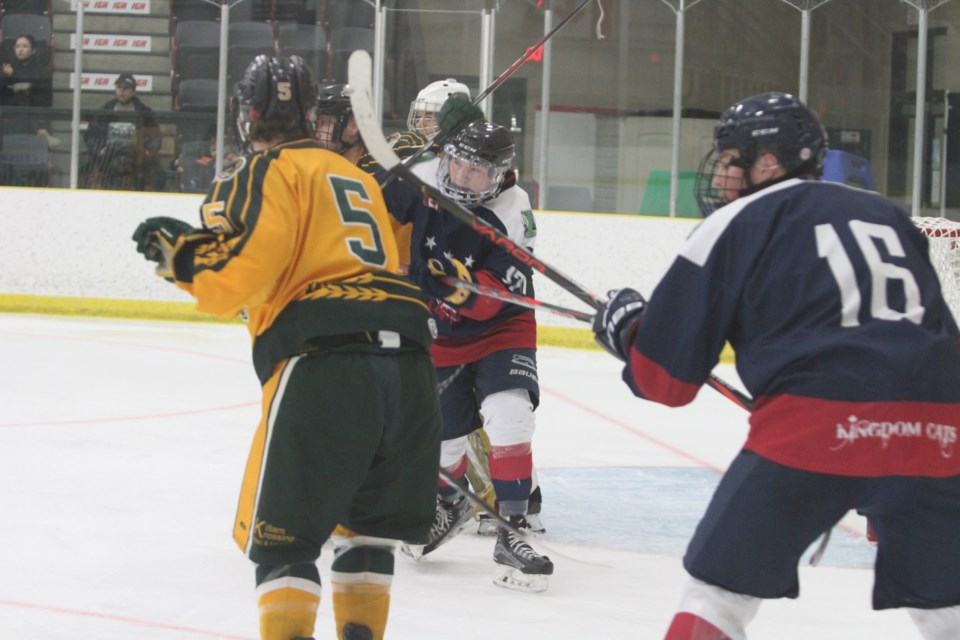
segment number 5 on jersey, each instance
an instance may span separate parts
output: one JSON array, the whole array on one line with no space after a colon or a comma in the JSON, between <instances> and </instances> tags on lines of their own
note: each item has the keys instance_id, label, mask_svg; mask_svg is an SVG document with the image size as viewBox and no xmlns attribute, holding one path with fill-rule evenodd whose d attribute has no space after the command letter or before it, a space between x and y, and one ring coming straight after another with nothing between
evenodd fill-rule
<instances>
[{"instance_id":1,"label":"number 5 on jersey","mask_svg":"<svg viewBox=\"0 0 960 640\"><path fill-rule=\"evenodd\" d=\"M373 242L372 246L365 242L365 238L353 238L347 241L348 248L351 253L366 264L378 267L384 267L388 261L377 220L369 210L361 207L373 203L361 182L340 176L328 175L328 181L334 193L339 215L345 225L358 225L369 228L370 237ZM358 198L351 198L350 193L355 194Z\"/></svg>"}]
</instances>

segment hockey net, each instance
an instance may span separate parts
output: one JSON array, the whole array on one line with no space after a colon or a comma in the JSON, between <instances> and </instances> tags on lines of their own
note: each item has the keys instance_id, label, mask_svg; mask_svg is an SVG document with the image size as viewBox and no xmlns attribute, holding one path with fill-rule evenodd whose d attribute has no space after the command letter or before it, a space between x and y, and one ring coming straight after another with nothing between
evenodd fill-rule
<instances>
[{"instance_id":1,"label":"hockey net","mask_svg":"<svg viewBox=\"0 0 960 640\"><path fill-rule=\"evenodd\" d=\"M940 278L943 295L955 318L960 322L960 222L955 222L941 217L911 217L912 221L928 237L930 248L930 259Z\"/></svg>"}]
</instances>

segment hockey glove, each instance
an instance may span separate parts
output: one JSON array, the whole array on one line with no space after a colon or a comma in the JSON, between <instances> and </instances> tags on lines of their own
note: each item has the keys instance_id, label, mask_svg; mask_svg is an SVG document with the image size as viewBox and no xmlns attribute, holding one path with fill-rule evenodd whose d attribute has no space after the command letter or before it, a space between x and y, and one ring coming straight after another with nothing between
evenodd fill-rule
<instances>
[{"instance_id":1,"label":"hockey glove","mask_svg":"<svg viewBox=\"0 0 960 640\"><path fill-rule=\"evenodd\" d=\"M640 321L646 302L642 295L634 289L628 288L608 291L608 299L602 303L595 316L592 328L595 334L596 341L608 352L624 362L628 360L629 347Z\"/></svg>"},{"instance_id":2,"label":"hockey glove","mask_svg":"<svg viewBox=\"0 0 960 640\"><path fill-rule=\"evenodd\" d=\"M444 103L440 110L436 115L436 119L443 137L449 139L461 128L475 121L485 119L482 110L461 94L452 94Z\"/></svg>"},{"instance_id":3,"label":"hockey glove","mask_svg":"<svg viewBox=\"0 0 960 640\"><path fill-rule=\"evenodd\" d=\"M131 238L137 245L137 251L143 255L147 260L158 263L155 271L158 276L167 279L173 279L172 255L177 242L182 235L189 234L195 231L193 227L187 223L178 219L167 217L153 217L146 220L139 225Z\"/></svg>"},{"instance_id":4,"label":"hockey glove","mask_svg":"<svg viewBox=\"0 0 960 640\"><path fill-rule=\"evenodd\" d=\"M448 276L473 283L472 275L462 262L455 259L432 259L411 265L410 278L429 296L440 299L454 305L463 305L470 296L471 292L447 283L444 279Z\"/></svg>"}]
</instances>

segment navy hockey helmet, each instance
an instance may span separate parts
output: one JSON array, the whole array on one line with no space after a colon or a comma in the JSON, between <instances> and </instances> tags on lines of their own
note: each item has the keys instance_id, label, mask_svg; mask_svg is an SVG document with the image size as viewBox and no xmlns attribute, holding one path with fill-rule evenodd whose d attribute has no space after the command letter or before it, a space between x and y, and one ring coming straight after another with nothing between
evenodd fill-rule
<instances>
[{"instance_id":1,"label":"navy hockey helmet","mask_svg":"<svg viewBox=\"0 0 960 640\"><path fill-rule=\"evenodd\" d=\"M318 121L316 135L318 141L325 147L338 153L342 153L349 146L342 139L343 132L353 113L350 98L350 90L347 84L332 84L319 87L317 94L317 109Z\"/></svg>"},{"instance_id":2,"label":"navy hockey helmet","mask_svg":"<svg viewBox=\"0 0 960 640\"><path fill-rule=\"evenodd\" d=\"M305 61L300 56L280 57L258 55L248 66L242 78L235 86L234 104L236 111L237 132L242 146L246 147L252 139L268 140L276 136L288 139L304 136L313 137L316 115L316 91L311 72Z\"/></svg>"},{"instance_id":3,"label":"navy hockey helmet","mask_svg":"<svg viewBox=\"0 0 960 640\"><path fill-rule=\"evenodd\" d=\"M766 152L774 155L786 173L777 181L802 175L812 175L817 177L821 174L824 155L827 149L827 135L816 114L792 95L780 92L769 92L744 99L731 106L721 116L714 129L714 144L701 163L695 188L698 202L705 216L730 200L719 192L714 183L715 172L722 152L732 149L739 151L739 157L725 160L729 165L744 169L744 187L738 191L740 196L755 192L770 183L755 185L750 183L748 170Z\"/></svg>"},{"instance_id":4,"label":"navy hockey helmet","mask_svg":"<svg viewBox=\"0 0 960 640\"><path fill-rule=\"evenodd\" d=\"M513 137L505 127L482 121L476 121L462 128L444 147L438 169L438 180L441 191L449 197L467 206L476 206L496 196L515 157L515 147Z\"/></svg>"}]
</instances>

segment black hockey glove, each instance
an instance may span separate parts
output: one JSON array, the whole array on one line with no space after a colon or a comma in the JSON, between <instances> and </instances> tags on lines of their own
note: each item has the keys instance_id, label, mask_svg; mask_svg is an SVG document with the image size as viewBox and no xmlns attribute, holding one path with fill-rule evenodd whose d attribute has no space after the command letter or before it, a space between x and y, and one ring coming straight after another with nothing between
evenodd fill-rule
<instances>
[{"instance_id":1,"label":"black hockey glove","mask_svg":"<svg viewBox=\"0 0 960 640\"><path fill-rule=\"evenodd\" d=\"M139 225L131 238L137 245L137 251L143 255L147 260L158 263L155 271L157 275L166 279L173 279L172 255L177 242L182 235L194 233L195 229L187 223L178 219L167 217L153 217L146 220Z\"/></svg>"},{"instance_id":2,"label":"black hockey glove","mask_svg":"<svg viewBox=\"0 0 960 640\"><path fill-rule=\"evenodd\" d=\"M461 128L475 121L484 119L484 115L482 110L461 94L452 94L445 102L435 116L443 138L449 139Z\"/></svg>"},{"instance_id":3,"label":"black hockey glove","mask_svg":"<svg viewBox=\"0 0 960 640\"><path fill-rule=\"evenodd\" d=\"M602 303L595 316L592 328L595 334L596 341L608 352L624 362L628 360L629 347L633 336L641 320L642 313L645 308L646 301L640 293L630 288L608 291L608 299Z\"/></svg>"},{"instance_id":4,"label":"black hockey glove","mask_svg":"<svg viewBox=\"0 0 960 640\"><path fill-rule=\"evenodd\" d=\"M454 259L432 259L411 265L410 277L421 289L428 296L440 299L454 305L463 305L470 296L471 292L447 283L443 278L450 276L470 282L474 281L470 272L460 261Z\"/></svg>"}]
</instances>

